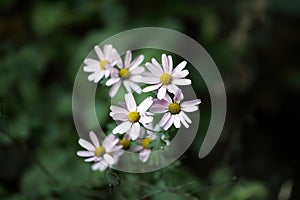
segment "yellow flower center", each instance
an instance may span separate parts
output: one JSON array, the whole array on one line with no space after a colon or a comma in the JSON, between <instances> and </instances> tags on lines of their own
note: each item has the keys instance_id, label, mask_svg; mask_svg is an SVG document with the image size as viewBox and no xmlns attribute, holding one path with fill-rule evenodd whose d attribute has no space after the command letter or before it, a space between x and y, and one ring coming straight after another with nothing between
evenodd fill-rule
<instances>
[{"instance_id":1,"label":"yellow flower center","mask_svg":"<svg viewBox=\"0 0 300 200\"><path fill-rule=\"evenodd\" d=\"M105 152L105 151L104 147L100 146L98 147L96 147L95 152L94 150L96 157L101 157Z\"/></svg>"},{"instance_id":2,"label":"yellow flower center","mask_svg":"<svg viewBox=\"0 0 300 200\"><path fill-rule=\"evenodd\" d=\"M138 112L134 111L132 113L131 111L128 115L128 120L133 123L137 122L140 118L140 116Z\"/></svg>"},{"instance_id":3,"label":"yellow flower center","mask_svg":"<svg viewBox=\"0 0 300 200\"><path fill-rule=\"evenodd\" d=\"M109 62L108 60L101 60L100 63L100 68L103 70L107 69L106 68L106 64L110 63Z\"/></svg>"},{"instance_id":4,"label":"yellow flower center","mask_svg":"<svg viewBox=\"0 0 300 200\"><path fill-rule=\"evenodd\" d=\"M146 138L144 139L143 139L141 143L144 149L148 148L149 143L150 145L151 139L150 138Z\"/></svg>"},{"instance_id":5,"label":"yellow flower center","mask_svg":"<svg viewBox=\"0 0 300 200\"><path fill-rule=\"evenodd\" d=\"M160 81L163 85L167 85L171 83L172 81L172 76L171 75L167 73L163 73L160 77Z\"/></svg>"},{"instance_id":6,"label":"yellow flower center","mask_svg":"<svg viewBox=\"0 0 300 200\"><path fill-rule=\"evenodd\" d=\"M120 144L124 147L122 148L127 149L130 145L131 144L130 140L124 139L123 138L120 142Z\"/></svg>"},{"instance_id":7,"label":"yellow flower center","mask_svg":"<svg viewBox=\"0 0 300 200\"><path fill-rule=\"evenodd\" d=\"M169 105L169 110L171 114L178 114L181 110L181 108L179 104L177 103L172 103L170 104Z\"/></svg>"},{"instance_id":8,"label":"yellow flower center","mask_svg":"<svg viewBox=\"0 0 300 200\"><path fill-rule=\"evenodd\" d=\"M129 78L130 74L129 70L125 68L121 68L123 69L120 69L119 73L119 77L124 78L122 79L126 79Z\"/></svg>"}]
</instances>

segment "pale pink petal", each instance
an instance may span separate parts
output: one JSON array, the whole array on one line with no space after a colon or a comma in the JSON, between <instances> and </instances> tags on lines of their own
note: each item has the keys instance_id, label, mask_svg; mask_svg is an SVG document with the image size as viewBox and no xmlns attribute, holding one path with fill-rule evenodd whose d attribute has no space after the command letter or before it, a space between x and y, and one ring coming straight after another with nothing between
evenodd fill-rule
<instances>
[{"instance_id":1,"label":"pale pink petal","mask_svg":"<svg viewBox=\"0 0 300 200\"><path fill-rule=\"evenodd\" d=\"M141 94L142 90L140 86L133 82L132 81L128 81L129 85L132 89L133 91L139 94Z\"/></svg>"},{"instance_id":2,"label":"pale pink petal","mask_svg":"<svg viewBox=\"0 0 300 200\"><path fill-rule=\"evenodd\" d=\"M107 165L103 165L103 163L97 162L96 163L92 165L92 170L96 171L97 170L104 171L107 167Z\"/></svg>"},{"instance_id":3,"label":"pale pink petal","mask_svg":"<svg viewBox=\"0 0 300 200\"><path fill-rule=\"evenodd\" d=\"M140 75L131 75L129 78L130 81L135 82L139 82L137 83L142 82L143 82L143 77Z\"/></svg>"},{"instance_id":4,"label":"pale pink petal","mask_svg":"<svg viewBox=\"0 0 300 200\"><path fill-rule=\"evenodd\" d=\"M113 48L112 45L108 44L110 45L104 45L104 56L105 58L110 60L111 54L110 56L111 53Z\"/></svg>"},{"instance_id":5,"label":"pale pink petal","mask_svg":"<svg viewBox=\"0 0 300 200\"><path fill-rule=\"evenodd\" d=\"M158 91L157 98L161 100L162 99L165 97L167 88L164 84Z\"/></svg>"},{"instance_id":6,"label":"pale pink petal","mask_svg":"<svg viewBox=\"0 0 300 200\"><path fill-rule=\"evenodd\" d=\"M132 69L134 68L130 68L129 70L132 75L138 74L142 74L143 73L145 69L142 67L135 67L137 68Z\"/></svg>"},{"instance_id":7,"label":"pale pink petal","mask_svg":"<svg viewBox=\"0 0 300 200\"><path fill-rule=\"evenodd\" d=\"M151 63L147 62L145 65L148 70L154 74L158 76L162 74L163 72L160 66L159 67Z\"/></svg>"},{"instance_id":8,"label":"pale pink petal","mask_svg":"<svg viewBox=\"0 0 300 200\"><path fill-rule=\"evenodd\" d=\"M139 122L141 122L143 124L147 124L153 121L153 117L151 116L141 116Z\"/></svg>"},{"instance_id":9,"label":"pale pink petal","mask_svg":"<svg viewBox=\"0 0 300 200\"><path fill-rule=\"evenodd\" d=\"M144 99L140 104L137 109L138 112L146 112L150 107L153 103L153 99L152 97L148 97Z\"/></svg>"},{"instance_id":10,"label":"pale pink petal","mask_svg":"<svg viewBox=\"0 0 300 200\"><path fill-rule=\"evenodd\" d=\"M150 155L151 151L150 149L146 149L142 150L139 154L139 158L143 163L147 162L148 159Z\"/></svg>"},{"instance_id":11,"label":"pale pink petal","mask_svg":"<svg viewBox=\"0 0 300 200\"><path fill-rule=\"evenodd\" d=\"M183 100L184 98L183 94L180 88L179 90L177 90L175 94L174 99L175 102L179 102Z\"/></svg>"},{"instance_id":12,"label":"pale pink petal","mask_svg":"<svg viewBox=\"0 0 300 200\"><path fill-rule=\"evenodd\" d=\"M131 147L131 150L134 152L138 152L142 150L144 148L140 145L136 146Z\"/></svg>"},{"instance_id":13,"label":"pale pink petal","mask_svg":"<svg viewBox=\"0 0 300 200\"><path fill-rule=\"evenodd\" d=\"M104 75L104 71L100 71L100 73L98 75L94 80L95 83L97 83L102 79Z\"/></svg>"},{"instance_id":14,"label":"pale pink petal","mask_svg":"<svg viewBox=\"0 0 300 200\"><path fill-rule=\"evenodd\" d=\"M160 84L162 83L158 84L146 87L141 91L146 92L147 92L155 90L159 88L162 84Z\"/></svg>"},{"instance_id":15,"label":"pale pink petal","mask_svg":"<svg viewBox=\"0 0 300 200\"><path fill-rule=\"evenodd\" d=\"M173 70L173 63L172 56L169 55L168 57L168 61L169 69L168 73L171 74Z\"/></svg>"},{"instance_id":16,"label":"pale pink petal","mask_svg":"<svg viewBox=\"0 0 300 200\"><path fill-rule=\"evenodd\" d=\"M114 97L119 89L121 85L121 81L117 82L111 87L111 88L109 92L109 96L112 97Z\"/></svg>"},{"instance_id":17,"label":"pale pink petal","mask_svg":"<svg viewBox=\"0 0 300 200\"><path fill-rule=\"evenodd\" d=\"M115 113L110 113L110 116L115 120L123 121L127 121L128 119L128 114L119 113L113 114Z\"/></svg>"},{"instance_id":18,"label":"pale pink petal","mask_svg":"<svg viewBox=\"0 0 300 200\"><path fill-rule=\"evenodd\" d=\"M190 85L191 84L191 80L189 79L173 79L172 82L173 84L180 85Z\"/></svg>"},{"instance_id":19,"label":"pale pink petal","mask_svg":"<svg viewBox=\"0 0 300 200\"><path fill-rule=\"evenodd\" d=\"M130 70L137 70L135 68L139 66L143 61L144 60L144 56L142 55L139 56L133 60L131 64L130 63L131 67L130 65ZM143 67L142 69L144 69Z\"/></svg>"},{"instance_id":20,"label":"pale pink petal","mask_svg":"<svg viewBox=\"0 0 300 200\"><path fill-rule=\"evenodd\" d=\"M79 144L84 148L90 151L94 151L95 149L95 147L89 142L85 140L80 138L79 140Z\"/></svg>"},{"instance_id":21,"label":"pale pink petal","mask_svg":"<svg viewBox=\"0 0 300 200\"><path fill-rule=\"evenodd\" d=\"M98 159L95 157L90 157L92 158L87 158L83 160L86 162L92 162Z\"/></svg>"},{"instance_id":22,"label":"pale pink petal","mask_svg":"<svg viewBox=\"0 0 300 200\"><path fill-rule=\"evenodd\" d=\"M171 114L168 112L169 113L165 113L161 120L160 119L159 126L163 127L169 120L171 118Z\"/></svg>"},{"instance_id":23,"label":"pale pink petal","mask_svg":"<svg viewBox=\"0 0 300 200\"><path fill-rule=\"evenodd\" d=\"M168 59L166 55L167 54L162 54L161 61L162 59L162 64L164 71L164 73L169 73Z\"/></svg>"},{"instance_id":24,"label":"pale pink petal","mask_svg":"<svg viewBox=\"0 0 300 200\"><path fill-rule=\"evenodd\" d=\"M95 78L101 74L99 73L101 72L97 71L88 76L88 80L91 81L93 81L95 79L97 79Z\"/></svg>"},{"instance_id":25,"label":"pale pink petal","mask_svg":"<svg viewBox=\"0 0 300 200\"><path fill-rule=\"evenodd\" d=\"M115 113L120 113L128 115L129 112L125 109L121 107L117 106L112 106L114 105L110 106L110 110Z\"/></svg>"},{"instance_id":26,"label":"pale pink petal","mask_svg":"<svg viewBox=\"0 0 300 200\"><path fill-rule=\"evenodd\" d=\"M167 106L160 104L156 103L158 104L153 104L150 109L151 112L156 113L164 113L168 111L168 106ZM166 102L165 100L164 102Z\"/></svg>"},{"instance_id":27,"label":"pale pink petal","mask_svg":"<svg viewBox=\"0 0 300 200\"><path fill-rule=\"evenodd\" d=\"M174 122L174 115L171 115L171 116L164 126L163 127L164 130L168 130L172 125Z\"/></svg>"},{"instance_id":28,"label":"pale pink petal","mask_svg":"<svg viewBox=\"0 0 300 200\"><path fill-rule=\"evenodd\" d=\"M128 93L132 93L132 91L128 81L124 81L122 82L125 88Z\"/></svg>"},{"instance_id":29,"label":"pale pink petal","mask_svg":"<svg viewBox=\"0 0 300 200\"><path fill-rule=\"evenodd\" d=\"M97 147L99 146L99 141L97 136L96 135L92 130L90 133L89 131L89 136L94 146Z\"/></svg>"},{"instance_id":30,"label":"pale pink petal","mask_svg":"<svg viewBox=\"0 0 300 200\"><path fill-rule=\"evenodd\" d=\"M125 93L125 102L127 107L129 111L136 111L136 103L134 98L132 94L131 93L127 93L126 95Z\"/></svg>"},{"instance_id":31,"label":"pale pink petal","mask_svg":"<svg viewBox=\"0 0 300 200\"><path fill-rule=\"evenodd\" d=\"M178 72L182 71L185 67L187 63L186 61L182 61L181 63L177 65L177 66L174 70L174 72Z\"/></svg>"},{"instance_id":32,"label":"pale pink petal","mask_svg":"<svg viewBox=\"0 0 300 200\"><path fill-rule=\"evenodd\" d=\"M123 122L113 129L112 133L115 134L119 133L122 134L128 131L130 128L132 124L132 123L128 121L124 121L126 122Z\"/></svg>"},{"instance_id":33,"label":"pale pink petal","mask_svg":"<svg viewBox=\"0 0 300 200\"><path fill-rule=\"evenodd\" d=\"M192 100L183 102L181 105L182 107L195 106L199 105L201 102L201 100L199 99L195 99L197 100Z\"/></svg>"}]
</instances>

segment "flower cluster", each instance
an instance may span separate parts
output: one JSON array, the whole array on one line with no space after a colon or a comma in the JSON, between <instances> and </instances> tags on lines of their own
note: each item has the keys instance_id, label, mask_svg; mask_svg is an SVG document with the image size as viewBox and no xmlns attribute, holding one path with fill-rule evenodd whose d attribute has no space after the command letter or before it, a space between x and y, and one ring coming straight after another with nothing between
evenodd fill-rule
<instances>
[{"instance_id":1,"label":"flower cluster","mask_svg":"<svg viewBox=\"0 0 300 200\"><path fill-rule=\"evenodd\" d=\"M124 87L126 91L123 102L119 102L119 104L110 106L110 115L118 124L101 143L94 132L90 132L89 136L92 143L83 139L79 139L79 144L87 151L78 151L77 155L86 158L85 162L94 162L91 169L102 171L118 162L119 158L123 154L125 150L139 153L139 158L141 162L147 162L151 152L170 144L170 140L181 126L188 128L192 121L186 113L197 111L200 103L200 99L184 101L184 95L181 91L180 86L191 84L191 80L185 77L190 73L186 68L187 62L183 61L173 68L173 58L164 54L161 57L161 64L154 58L142 65L145 56L140 55L133 59L131 51L127 51L123 60L115 49L110 45L105 45L102 51L98 46L93 47L99 59L85 58L83 70L88 73L88 80L97 83L101 81L107 86L110 87L109 96L114 97L118 92L120 87ZM133 93L139 94L144 93L149 95L137 104Z\"/></svg>"}]
</instances>

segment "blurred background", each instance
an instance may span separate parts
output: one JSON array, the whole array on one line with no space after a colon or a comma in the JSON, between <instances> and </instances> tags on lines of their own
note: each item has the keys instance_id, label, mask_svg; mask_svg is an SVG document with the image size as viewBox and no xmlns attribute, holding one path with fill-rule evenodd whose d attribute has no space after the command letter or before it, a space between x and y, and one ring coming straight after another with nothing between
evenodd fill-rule
<instances>
[{"instance_id":1,"label":"blurred background","mask_svg":"<svg viewBox=\"0 0 300 200\"><path fill-rule=\"evenodd\" d=\"M299 106L300 76L299 48L300 40L300 1L294 0L242 0L238 1L210 0L169 1L123 0L86 1L82 0L27 0L0 0L0 199L175 199L188 199L263 200L267 199L290 200L300 199L299 180L300 159L297 152L300 145L298 138L299 130L297 126L300 118ZM200 43L211 56L219 68L225 84L228 101L228 111L224 130L219 141L211 153L205 158L200 160L197 156L209 118L210 107L204 103L200 106L202 119L197 139L180 160L160 171L143 174L130 174L119 172L92 172L89 165L76 156L75 152L79 149L77 132L73 124L71 105L72 88L76 73L83 60L93 47L108 37L125 30L145 26L155 26L169 28L185 33ZM200 99L209 99L206 89L198 85L193 85ZM98 108L108 111L108 103L104 101Z\"/></svg>"}]
</instances>

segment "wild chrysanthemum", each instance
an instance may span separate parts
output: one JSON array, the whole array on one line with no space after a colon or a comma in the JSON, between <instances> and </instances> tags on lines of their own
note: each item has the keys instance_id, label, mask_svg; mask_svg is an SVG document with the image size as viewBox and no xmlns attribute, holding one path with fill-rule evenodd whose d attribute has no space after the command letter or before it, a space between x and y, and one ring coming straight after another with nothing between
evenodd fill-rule
<instances>
[{"instance_id":1,"label":"wild chrysanthemum","mask_svg":"<svg viewBox=\"0 0 300 200\"><path fill-rule=\"evenodd\" d=\"M119 158L123 153L122 146L117 143L119 143L119 139L110 133L102 142L99 142L98 138L94 132L90 132L89 135L90 139L92 143L81 138L79 139L79 143L82 147L86 149L87 150L81 151L77 151L77 155L81 157L86 157L85 161L88 162L95 162L92 167L93 170L97 170L104 171L106 168L115 164L118 162Z\"/></svg>"},{"instance_id":2,"label":"wild chrysanthemum","mask_svg":"<svg viewBox=\"0 0 300 200\"><path fill-rule=\"evenodd\" d=\"M152 63L146 63L145 65L149 72L144 72L143 82L148 84L152 84L152 85L144 88L142 92L147 92L151 91L158 90L157 97L157 98L161 100L165 97L167 91L171 93L175 94L178 89L177 85L190 85L192 80L184 78L189 74L189 70L183 70L185 67L187 63L186 61L181 62L173 71L173 61L171 56L169 54L168 58L164 53L161 58L162 62L162 66L155 60L157 59L152 58Z\"/></svg>"},{"instance_id":3,"label":"wild chrysanthemum","mask_svg":"<svg viewBox=\"0 0 300 200\"><path fill-rule=\"evenodd\" d=\"M107 86L112 86L109 92L110 97L114 97L116 94L121 85L121 83L130 94L133 90L134 91L140 94L142 91L140 87L137 83L141 82L142 78L141 73L144 72L144 68L139 66L140 65L144 59L144 56L142 55L139 56L132 61L132 55L131 51L127 51L127 52L124 59L124 63L122 62L117 63L117 65L118 69L114 68L111 72L111 77L106 83Z\"/></svg>"},{"instance_id":4,"label":"wild chrysanthemum","mask_svg":"<svg viewBox=\"0 0 300 200\"><path fill-rule=\"evenodd\" d=\"M84 66L83 70L86 72L92 73L88 76L88 80L97 83L104 77L106 77L106 78L110 75L112 67L119 62L120 58L120 57L116 49L111 46L113 45L104 45L103 51L96 45L94 49L98 57L98 60L97 60L90 58L86 58L84 61L85 66Z\"/></svg>"},{"instance_id":5,"label":"wild chrysanthemum","mask_svg":"<svg viewBox=\"0 0 300 200\"><path fill-rule=\"evenodd\" d=\"M173 123L176 128L180 128L181 127L181 123L187 128L189 127L189 123L191 123L192 122L190 118L184 113L187 112L193 112L198 110L198 106L201 102L201 100L199 99L189 101L181 102L184 98L182 93L179 89L172 100L168 94L165 96L163 100L154 100L154 102L152 106L151 107L150 111L154 113L164 113L163 117L162 118L159 123L159 124L164 130L168 130L172 125Z\"/></svg>"},{"instance_id":6,"label":"wild chrysanthemum","mask_svg":"<svg viewBox=\"0 0 300 200\"><path fill-rule=\"evenodd\" d=\"M120 134L124 134L126 131L132 140L136 140L138 137L140 132L141 126L141 124L147 124L153 121L152 113L147 112L148 108L149 109L153 102L152 97L149 97L142 101L138 107L132 94L131 93L127 93L126 95L125 93L125 99L126 107L112 106L110 107L111 111L110 116L115 120L122 121L122 123L117 126L117 127L113 129L112 133L115 134L119 133Z\"/></svg>"}]
</instances>

